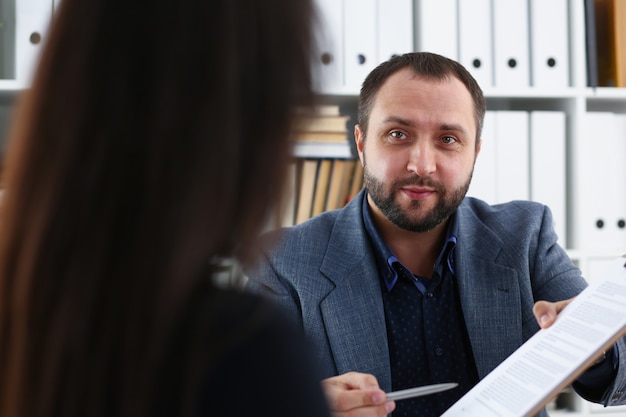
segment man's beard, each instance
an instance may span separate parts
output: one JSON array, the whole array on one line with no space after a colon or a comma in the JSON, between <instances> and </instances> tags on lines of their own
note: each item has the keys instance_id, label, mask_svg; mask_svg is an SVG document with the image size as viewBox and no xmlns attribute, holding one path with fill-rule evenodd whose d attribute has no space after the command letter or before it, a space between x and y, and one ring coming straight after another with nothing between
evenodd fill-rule
<instances>
[{"instance_id":1,"label":"man's beard","mask_svg":"<svg viewBox=\"0 0 626 417\"><path fill-rule=\"evenodd\" d=\"M431 230L451 216L461 203L469 188L471 180L471 174L465 184L451 193L442 185L431 180L415 176L409 179L395 181L386 189L384 184L372 175L364 163L364 184L370 197L383 214L395 225L405 230L413 232L425 232ZM440 198L435 207L420 218L415 218L410 213L419 210L424 203L415 199L407 210L403 209L395 200L395 195L401 188L407 186L426 186L434 189Z\"/></svg>"}]
</instances>

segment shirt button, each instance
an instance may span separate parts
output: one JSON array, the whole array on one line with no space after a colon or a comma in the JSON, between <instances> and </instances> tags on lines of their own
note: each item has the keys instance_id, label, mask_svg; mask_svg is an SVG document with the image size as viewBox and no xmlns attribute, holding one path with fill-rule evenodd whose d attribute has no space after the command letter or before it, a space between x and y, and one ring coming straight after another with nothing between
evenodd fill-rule
<instances>
[{"instance_id":1,"label":"shirt button","mask_svg":"<svg viewBox=\"0 0 626 417\"><path fill-rule=\"evenodd\" d=\"M437 345L435 348L435 354L438 356L442 356L444 352L444 349L441 347Z\"/></svg>"},{"instance_id":2,"label":"shirt button","mask_svg":"<svg viewBox=\"0 0 626 417\"><path fill-rule=\"evenodd\" d=\"M435 295L431 292L429 292L426 294L428 298L431 298Z\"/></svg>"}]
</instances>

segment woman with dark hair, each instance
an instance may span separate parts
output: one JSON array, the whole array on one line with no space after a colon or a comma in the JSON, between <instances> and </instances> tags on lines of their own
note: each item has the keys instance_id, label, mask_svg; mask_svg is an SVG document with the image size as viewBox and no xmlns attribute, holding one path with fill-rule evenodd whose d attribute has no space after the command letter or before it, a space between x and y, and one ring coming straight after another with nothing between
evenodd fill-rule
<instances>
[{"instance_id":1,"label":"woman with dark hair","mask_svg":"<svg viewBox=\"0 0 626 417\"><path fill-rule=\"evenodd\" d=\"M0 416L229 416L324 416L328 413L317 375L308 363L308 345L273 305L251 295L217 288L211 281L220 258L236 256L247 258L253 253L257 235L278 201L290 153L288 142L294 107L311 105L309 58L311 54L312 3L308 0L149 0L63 0L52 23L31 89L21 95L6 157L6 186L0 216Z\"/></svg>"}]
</instances>

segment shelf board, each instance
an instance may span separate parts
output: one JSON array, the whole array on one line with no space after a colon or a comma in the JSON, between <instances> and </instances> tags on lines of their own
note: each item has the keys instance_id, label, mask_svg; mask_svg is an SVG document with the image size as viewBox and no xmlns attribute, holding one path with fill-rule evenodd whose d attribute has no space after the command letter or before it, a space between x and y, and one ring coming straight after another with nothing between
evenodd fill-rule
<instances>
[{"instance_id":1,"label":"shelf board","mask_svg":"<svg viewBox=\"0 0 626 417\"><path fill-rule=\"evenodd\" d=\"M626 88L604 87L599 87L595 88L585 88L586 97L590 99L626 99Z\"/></svg>"},{"instance_id":2,"label":"shelf board","mask_svg":"<svg viewBox=\"0 0 626 417\"><path fill-rule=\"evenodd\" d=\"M331 158L350 159L354 158L349 142L343 143L319 143L311 142L309 143L296 143L293 151L293 155L298 158Z\"/></svg>"},{"instance_id":3,"label":"shelf board","mask_svg":"<svg viewBox=\"0 0 626 417\"><path fill-rule=\"evenodd\" d=\"M6 94L4 93L12 94L16 94L25 89L25 87L23 83L16 80L10 79L0 79L0 94Z\"/></svg>"},{"instance_id":4,"label":"shelf board","mask_svg":"<svg viewBox=\"0 0 626 417\"><path fill-rule=\"evenodd\" d=\"M574 88L556 89L552 90L544 88L534 88L531 87L527 88L512 89L490 88L484 88L483 93L487 99L492 98L521 99L545 99L549 100L574 98L580 95L579 90Z\"/></svg>"}]
</instances>

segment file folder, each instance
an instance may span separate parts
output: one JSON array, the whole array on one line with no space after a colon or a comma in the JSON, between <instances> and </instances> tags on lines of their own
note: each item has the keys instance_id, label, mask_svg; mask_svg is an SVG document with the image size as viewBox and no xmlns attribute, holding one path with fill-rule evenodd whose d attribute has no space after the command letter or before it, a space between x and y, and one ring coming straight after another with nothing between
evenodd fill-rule
<instances>
[{"instance_id":1,"label":"file folder","mask_svg":"<svg viewBox=\"0 0 626 417\"><path fill-rule=\"evenodd\" d=\"M314 30L316 47L312 66L313 84L313 88L315 92L332 94L341 91L344 85L344 78L343 74L344 70L343 41L343 5L342 1L334 0L315 0L315 4L318 16Z\"/></svg>"},{"instance_id":2,"label":"file folder","mask_svg":"<svg viewBox=\"0 0 626 417\"><path fill-rule=\"evenodd\" d=\"M618 198L617 194L623 194L624 187L617 190L612 189L611 176L619 174L608 170L613 164L610 159L615 158L618 150L611 147L615 144L616 126L615 114L609 112L589 112L584 115L584 125L583 132L578 142L576 175L577 173L577 194L575 207L579 214L575 229L577 240L575 247L585 250L604 250L609 249L616 244L611 241L611 206Z\"/></svg>"},{"instance_id":3,"label":"file folder","mask_svg":"<svg viewBox=\"0 0 626 417\"><path fill-rule=\"evenodd\" d=\"M377 0L377 15L378 19L377 24L378 62L383 62L394 56L413 51L413 0Z\"/></svg>"},{"instance_id":4,"label":"file folder","mask_svg":"<svg viewBox=\"0 0 626 417\"><path fill-rule=\"evenodd\" d=\"M493 0L494 42L494 68L495 88L525 88L529 86L530 69L529 56L529 48L528 5L527 0Z\"/></svg>"},{"instance_id":5,"label":"file folder","mask_svg":"<svg viewBox=\"0 0 626 417\"><path fill-rule=\"evenodd\" d=\"M564 88L569 85L568 26L568 7L567 0L530 0L530 29L531 41L530 45L531 57L531 85L535 87L549 88L560 87Z\"/></svg>"},{"instance_id":6,"label":"file folder","mask_svg":"<svg viewBox=\"0 0 626 417\"><path fill-rule=\"evenodd\" d=\"M415 20L416 46L417 51L433 52L458 61L458 13L457 0L416 0Z\"/></svg>"},{"instance_id":7,"label":"file folder","mask_svg":"<svg viewBox=\"0 0 626 417\"><path fill-rule=\"evenodd\" d=\"M608 246L610 250L619 251L624 251L626 247L626 114L620 113L615 114L615 133L611 136L612 142L604 150L607 159L606 172L606 177L607 187L610 191L606 194L608 209Z\"/></svg>"},{"instance_id":8,"label":"file folder","mask_svg":"<svg viewBox=\"0 0 626 417\"><path fill-rule=\"evenodd\" d=\"M566 247L567 237L566 233L567 217L566 205L567 201L566 194L567 189L566 178L566 117L564 112L558 111L531 111L530 116L530 163L531 169L530 196L531 200L545 204L551 209L555 230L558 235L561 246Z\"/></svg>"},{"instance_id":9,"label":"file folder","mask_svg":"<svg viewBox=\"0 0 626 417\"><path fill-rule=\"evenodd\" d=\"M21 84L25 86L29 86L31 82L33 74L39 58L40 51L45 40L46 33L52 17L52 0L20 0L15 2L16 29L15 40L15 79Z\"/></svg>"},{"instance_id":10,"label":"file folder","mask_svg":"<svg viewBox=\"0 0 626 417\"><path fill-rule=\"evenodd\" d=\"M4 79L11 80L15 79L15 15L13 2L0 1L0 80Z\"/></svg>"},{"instance_id":11,"label":"file folder","mask_svg":"<svg viewBox=\"0 0 626 417\"><path fill-rule=\"evenodd\" d=\"M376 16L376 4L377 0L344 0L344 31L345 53L344 58L345 78L346 88L349 93L358 94L362 83L365 78L378 63L378 58L376 49L377 43Z\"/></svg>"},{"instance_id":12,"label":"file folder","mask_svg":"<svg viewBox=\"0 0 626 417\"><path fill-rule=\"evenodd\" d=\"M493 86L493 61L492 47L493 43L492 30L492 15L491 0L458 0L458 7L459 31L459 61L474 77L482 88L488 88Z\"/></svg>"},{"instance_id":13,"label":"file folder","mask_svg":"<svg viewBox=\"0 0 626 417\"><path fill-rule=\"evenodd\" d=\"M497 177L496 182L496 194L497 202L507 202L513 200L529 200L529 171L530 167L529 154L529 114L525 111L507 111L496 111L496 162Z\"/></svg>"},{"instance_id":14,"label":"file folder","mask_svg":"<svg viewBox=\"0 0 626 417\"><path fill-rule=\"evenodd\" d=\"M594 0L584 0L585 30L585 46L586 54L587 86L594 88L598 86L599 79L598 70L598 64L597 43L596 34L595 11L595 7Z\"/></svg>"}]
</instances>

